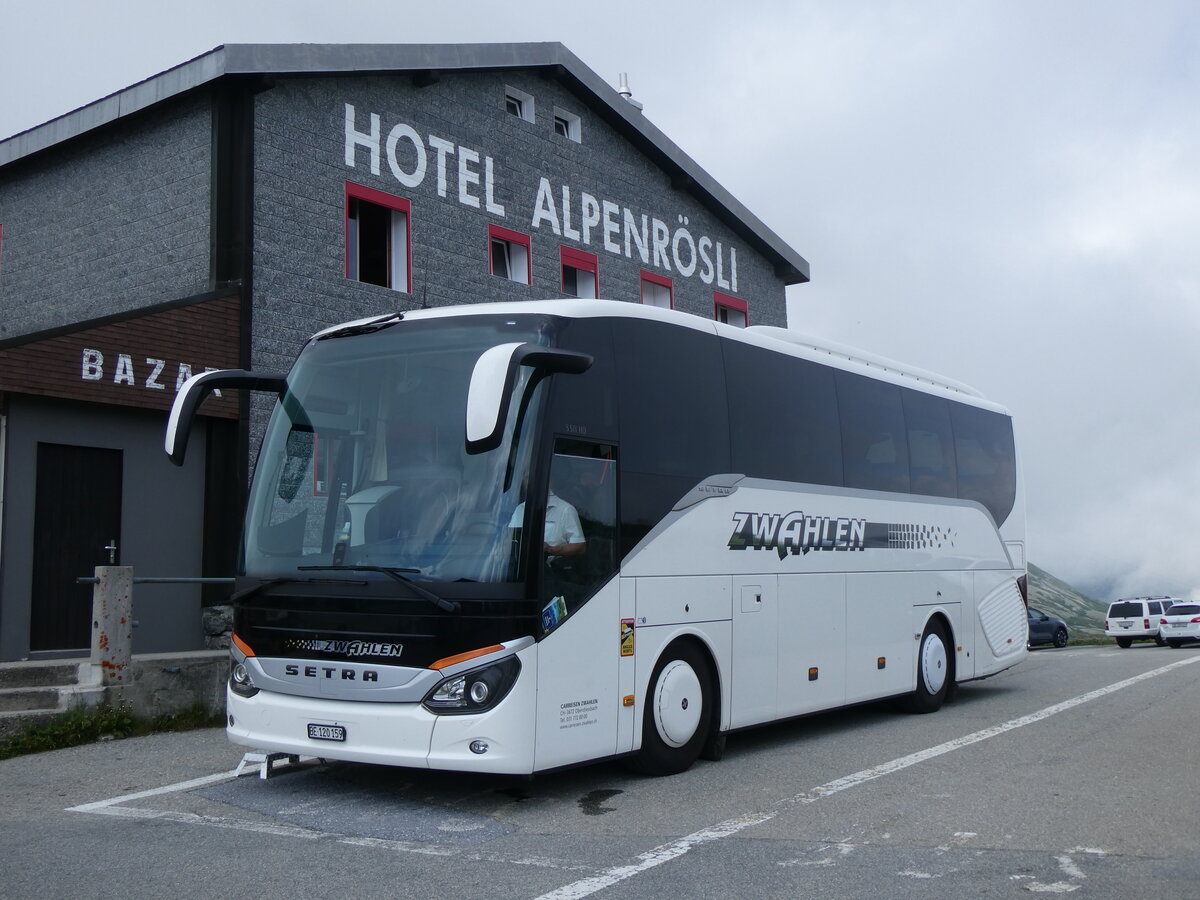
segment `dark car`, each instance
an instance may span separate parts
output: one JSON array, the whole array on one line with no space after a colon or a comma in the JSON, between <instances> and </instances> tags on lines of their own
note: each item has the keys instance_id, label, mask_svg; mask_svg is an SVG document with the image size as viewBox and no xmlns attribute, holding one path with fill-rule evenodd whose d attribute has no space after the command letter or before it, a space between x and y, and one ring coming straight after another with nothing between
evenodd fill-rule
<instances>
[{"instance_id":1,"label":"dark car","mask_svg":"<svg viewBox=\"0 0 1200 900\"><path fill-rule=\"evenodd\" d=\"M1067 626L1063 620L1052 616L1032 607L1028 607L1028 628L1029 634L1028 641L1030 646L1041 644L1052 644L1056 647L1061 648L1066 646L1069 640L1069 634Z\"/></svg>"}]
</instances>

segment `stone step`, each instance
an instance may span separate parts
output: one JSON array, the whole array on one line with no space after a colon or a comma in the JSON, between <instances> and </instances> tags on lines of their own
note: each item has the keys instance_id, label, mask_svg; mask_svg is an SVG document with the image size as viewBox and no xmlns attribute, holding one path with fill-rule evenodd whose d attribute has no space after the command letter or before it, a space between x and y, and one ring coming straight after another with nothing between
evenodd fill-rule
<instances>
[{"instance_id":1,"label":"stone step","mask_svg":"<svg viewBox=\"0 0 1200 900\"><path fill-rule=\"evenodd\" d=\"M50 661L28 661L0 663L0 689L34 687L52 687L78 684L80 663L88 660L72 661L52 660Z\"/></svg>"},{"instance_id":2,"label":"stone step","mask_svg":"<svg viewBox=\"0 0 1200 900\"><path fill-rule=\"evenodd\" d=\"M53 711L60 708L60 690L56 687L18 687L16 688L0 688L0 712L9 712L39 710Z\"/></svg>"}]
</instances>

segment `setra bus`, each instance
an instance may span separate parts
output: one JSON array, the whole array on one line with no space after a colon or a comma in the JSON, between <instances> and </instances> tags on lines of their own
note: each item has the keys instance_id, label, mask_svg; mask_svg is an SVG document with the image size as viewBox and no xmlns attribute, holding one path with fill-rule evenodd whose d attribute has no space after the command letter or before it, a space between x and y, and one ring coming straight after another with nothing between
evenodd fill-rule
<instances>
[{"instance_id":1,"label":"setra bus","mask_svg":"<svg viewBox=\"0 0 1200 900\"><path fill-rule=\"evenodd\" d=\"M729 731L892 696L919 713L937 710L959 683L995 674L1026 657L1024 502L1009 413L963 385L883 359L771 327L736 328L674 311L614 301L563 300L464 306L398 313L330 328L309 339L286 377L238 370L197 374L180 390L167 425L166 450L181 465L191 417L210 390L244 388L278 396L254 467L235 589L227 733L233 742L270 751L430 769L527 774L623 755L651 774L682 772L699 757L719 759Z\"/></svg>"}]
</instances>

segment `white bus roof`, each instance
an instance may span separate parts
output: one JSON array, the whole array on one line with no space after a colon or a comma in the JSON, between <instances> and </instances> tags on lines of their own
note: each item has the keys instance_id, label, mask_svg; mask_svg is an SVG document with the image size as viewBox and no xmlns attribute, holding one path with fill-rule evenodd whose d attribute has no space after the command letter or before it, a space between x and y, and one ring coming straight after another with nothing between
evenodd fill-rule
<instances>
[{"instance_id":1,"label":"white bus roof","mask_svg":"<svg viewBox=\"0 0 1200 900\"><path fill-rule=\"evenodd\" d=\"M549 299L542 300L455 305L399 313L407 321L477 315L523 315L536 314L572 318L632 318L656 321L706 332L904 386L949 397L973 405L1009 414L1004 407L986 399L981 392L961 382L863 350L788 329L770 326L735 327L682 312L631 302L596 299ZM377 316L337 325L317 333L314 338L386 318Z\"/></svg>"}]
</instances>

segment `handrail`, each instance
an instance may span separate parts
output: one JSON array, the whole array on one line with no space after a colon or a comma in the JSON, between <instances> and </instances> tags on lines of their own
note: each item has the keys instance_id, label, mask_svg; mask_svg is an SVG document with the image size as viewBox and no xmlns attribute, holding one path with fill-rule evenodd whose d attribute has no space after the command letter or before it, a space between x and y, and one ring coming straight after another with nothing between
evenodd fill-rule
<instances>
[{"instance_id":1,"label":"handrail","mask_svg":"<svg viewBox=\"0 0 1200 900\"><path fill-rule=\"evenodd\" d=\"M132 582L137 584L234 584L236 580L232 577L133 577ZM81 576L76 579L76 584L99 584L99 579L94 576Z\"/></svg>"}]
</instances>

